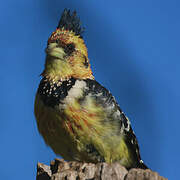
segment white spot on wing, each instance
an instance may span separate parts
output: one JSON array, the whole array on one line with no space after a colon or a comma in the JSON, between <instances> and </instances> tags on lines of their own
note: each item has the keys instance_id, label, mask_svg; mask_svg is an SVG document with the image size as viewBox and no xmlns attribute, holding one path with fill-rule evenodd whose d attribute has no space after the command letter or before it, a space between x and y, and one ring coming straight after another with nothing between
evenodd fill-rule
<instances>
[{"instance_id":1,"label":"white spot on wing","mask_svg":"<svg viewBox=\"0 0 180 180\"><path fill-rule=\"evenodd\" d=\"M95 95L98 97L102 96L103 93L101 92Z\"/></svg>"},{"instance_id":2,"label":"white spot on wing","mask_svg":"<svg viewBox=\"0 0 180 180\"><path fill-rule=\"evenodd\" d=\"M127 127L126 129L125 127L126 131L128 131L130 130L130 124L131 126L129 118L126 116L128 126Z\"/></svg>"}]
</instances>

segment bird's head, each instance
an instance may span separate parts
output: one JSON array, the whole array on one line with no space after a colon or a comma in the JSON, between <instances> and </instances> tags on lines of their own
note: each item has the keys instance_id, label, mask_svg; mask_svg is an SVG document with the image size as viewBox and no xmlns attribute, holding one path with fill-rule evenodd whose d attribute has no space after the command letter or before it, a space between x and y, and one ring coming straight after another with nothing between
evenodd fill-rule
<instances>
[{"instance_id":1,"label":"bird's head","mask_svg":"<svg viewBox=\"0 0 180 180\"><path fill-rule=\"evenodd\" d=\"M75 12L71 14L69 10L65 9L62 15L56 31L52 33L52 34L48 40L48 44L46 50L46 55L47 53L46 59L45 68L42 74L44 76L50 80L56 81L61 80L65 80L72 77L81 79L85 79L89 78L91 79L95 78L93 77L89 62L87 50L86 46L82 37L82 28L80 24L80 21Z\"/></svg>"}]
</instances>

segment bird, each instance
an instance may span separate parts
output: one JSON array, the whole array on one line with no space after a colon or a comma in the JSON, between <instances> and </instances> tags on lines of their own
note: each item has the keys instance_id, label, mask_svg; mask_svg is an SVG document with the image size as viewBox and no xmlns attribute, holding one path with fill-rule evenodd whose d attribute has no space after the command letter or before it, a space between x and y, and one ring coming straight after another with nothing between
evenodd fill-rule
<instances>
[{"instance_id":1,"label":"bird","mask_svg":"<svg viewBox=\"0 0 180 180\"><path fill-rule=\"evenodd\" d=\"M114 97L106 88L96 81L91 68L87 48L83 39L84 28L82 27L80 19L75 11L71 11L68 9L64 9L57 27L55 30L50 36L47 43L46 54L44 69L41 75L42 77L36 95L35 100L34 111L38 130L47 145L51 147L55 154L59 155L68 161L77 161L91 163L95 163L104 162L108 163L119 162L120 164L128 169L135 168L147 169L148 168L141 159L138 142L131 125L130 121L121 109Z\"/></svg>"}]
</instances>

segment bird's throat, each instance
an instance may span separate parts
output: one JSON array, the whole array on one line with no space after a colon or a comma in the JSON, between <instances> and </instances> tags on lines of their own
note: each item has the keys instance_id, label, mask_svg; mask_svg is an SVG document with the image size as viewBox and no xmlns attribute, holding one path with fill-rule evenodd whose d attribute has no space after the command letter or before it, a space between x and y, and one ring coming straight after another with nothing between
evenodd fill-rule
<instances>
[{"instance_id":1,"label":"bird's throat","mask_svg":"<svg viewBox=\"0 0 180 180\"><path fill-rule=\"evenodd\" d=\"M61 80L62 81L69 78L70 76L71 78L72 72L72 71L69 64L65 61L59 59L51 58L47 57L46 59L45 68L42 74L42 76L46 77L47 78L50 80L57 81Z\"/></svg>"}]
</instances>

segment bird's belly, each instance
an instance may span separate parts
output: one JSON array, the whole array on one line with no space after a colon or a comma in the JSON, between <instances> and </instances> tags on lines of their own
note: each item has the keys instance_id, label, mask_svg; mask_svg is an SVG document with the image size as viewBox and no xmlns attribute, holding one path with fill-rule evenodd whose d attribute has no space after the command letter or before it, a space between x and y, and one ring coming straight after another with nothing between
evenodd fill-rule
<instances>
[{"instance_id":1,"label":"bird's belly","mask_svg":"<svg viewBox=\"0 0 180 180\"><path fill-rule=\"evenodd\" d=\"M81 127L77 132L78 127L73 129L73 122L72 124L73 119L68 119L68 117L64 115L63 111L61 112L59 107L58 109L46 106L41 100L37 95L35 103L35 114L37 121L38 129L40 133L43 137L47 145L51 147L55 153L62 156L66 160L75 160L89 162L104 162L102 161L111 162L118 161L122 164L129 164L129 152L126 145L124 144L122 139L119 135L115 135L111 133L113 129L104 124L105 125L101 124L101 130L99 126L96 130L96 127L92 128L86 132L86 130L80 131ZM96 131L91 131L94 129Z\"/></svg>"}]
</instances>

